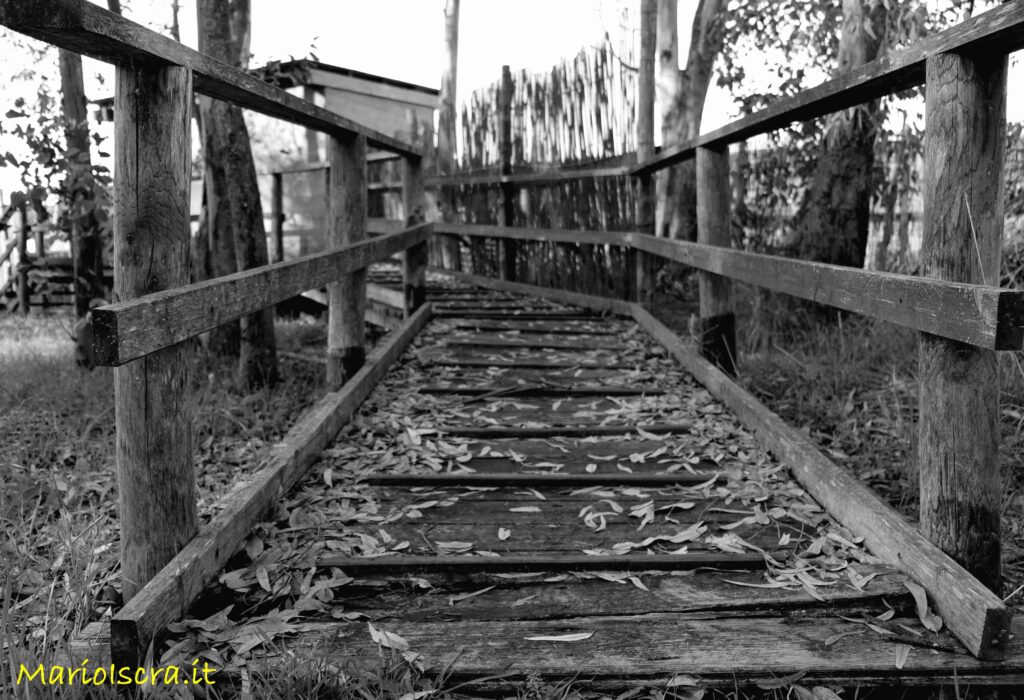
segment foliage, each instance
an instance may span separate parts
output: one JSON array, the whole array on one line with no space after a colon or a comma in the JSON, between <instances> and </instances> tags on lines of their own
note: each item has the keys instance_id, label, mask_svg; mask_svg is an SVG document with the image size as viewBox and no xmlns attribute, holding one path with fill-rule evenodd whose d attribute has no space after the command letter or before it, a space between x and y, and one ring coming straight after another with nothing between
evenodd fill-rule
<instances>
[{"instance_id":1,"label":"foliage","mask_svg":"<svg viewBox=\"0 0 1024 700\"><path fill-rule=\"evenodd\" d=\"M923 151L923 127L917 115L923 102L923 88L916 88L880 100L878 111L860 106L836 115L802 122L767 134L760 153L744 166L742 177L749 183L749 216L744 222L744 246L758 251L786 246L792 216L800 206L818 157L817 144L828 138L838 121L845 118L871 118L875 131L875 169L872 180L873 199L884 201L917 192L917 161ZM729 90L740 106L741 114L749 114L819 83L833 74L843 19L842 0L731 0L723 28L726 48L718 66L719 84ZM959 21L959 2L952 2L931 14L923 0L864 0L887 7L884 46L889 52ZM764 56L775 72L766 78L749 72L750 55Z\"/></svg>"},{"instance_id":2,"label":"foliage","mask_svg":"<svg viewBox=\"0 0 1024 700\"><path fill-rule=\"evenodd\" d=\"M0 135L11 135L24 144L25 154L15 154L9 151L0 155L2 162L19 170L25 191L41 220L48 219L46 208L51 195L62 202L59 225L67 231L77 222L83 231L96 226L109 251L111 240L112 175L108 167L92 160L88 154L68 147L66 136L68 129L88 129L86 124L69 124L63 115L59 87L55 88L48 76L54 72L55 50L50 46L25 39L6 30L6 41L11 42L17 51L32 56L32 63L11 77L15 81L35 86L35 94L30 98L18 97L6 111L0 125ZM93 147L101 148L104 138L94 132L91 137ZM91 162L91 168L86 171L71 167L74 163ZM100 150L97 154L106 158L109 154ZM70 192L81 195L72 197Z\"/></svg>"}]
</instances>

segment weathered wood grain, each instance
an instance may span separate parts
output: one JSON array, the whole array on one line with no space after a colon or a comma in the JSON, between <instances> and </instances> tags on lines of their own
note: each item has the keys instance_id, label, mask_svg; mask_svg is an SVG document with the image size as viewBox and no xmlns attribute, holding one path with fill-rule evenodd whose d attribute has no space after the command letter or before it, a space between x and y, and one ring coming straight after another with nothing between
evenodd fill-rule
<instances>
[{"instance_id":1,"label":"weathered wood grain","mask_svg":"<svg viewBox=\"0 0 1024 700\"><path fill-rule=\"evenodd\" d=\"M1024 681L1024 625L1018 624L1011 652L1015 663L993 664L966 656L948 634L937 635L939 645L955 648L954 652L912 647L901 669L896 666L896 652L905 641L888 639L855 622L825 617L737 617L718 619L682 619L675 613L634 616L588 616L566 619L497 622L492 620L374 623L378 627L405 638L429 673L444 672L450 681L499 675L507 682L521 682L528 673L585 679L588 686L603 679L620 688L623 679L641 680L646 684L662 684L682 673L696 678L699 686L731 689L801 673L800 685L826 683L842 685L953 685L979 681L993 685L1017 685ZM367 659L379 665L378 645L370 639L365 623L324 623L321 633L309 631L287 646L301 658ZM578 642L530 641L529 637L573 634L592 633L592 637ZM892 622L915 626L915 619L897 618ZM841 634L838 642L825 643Z\"/></svg>"},{"instance_id":2,"label":"weathered wood grain","mask_svg":"<svg viewBox=\"0 0 1024 700\"><path fill-rule=\"evenodd\" d=\"M697 213L697 239L700 244L731 248L731 190L728 149L714 150L707 148L698 148L696 160ZM731 280L726 277L702 270L699 277L699 303L701 348L703 356L728 374L735 375L737 362L735 317Z\"/></svg>"},{"instance_id":3,"label":"weathered wood grain","mask_svg":"<svg viewBox=\"0 0 1024 700\"><path fill-rule=\"evenodd\" d=\"M626 350L625 346L599 341L566 339L556 338L548 339L533 337L527 338L501 337L501 336L479 333L466 336L457 336L449 338L446 343L446 347L461 348L552 349L561 350L596 351L605 351L613 352Z\"/></svg>"},{"instance_id":4,"label":"weathered wood grain","mask_svg":"<svg viewBox=\"0 0 1024 700\"><path fill-rule=\"evenodd\" d=\"M120 65L139 63L181 66L192 70L195 91L274 117L313 129L342 136L360 134L374 147L418 158L421 150L285 92L248 73L210 58L188 47L85 0L1 0L0 5L0 24L56 46Z\"/></svg>"},{"instance_id":5,"label":"weathered wood grain","mask_svg":"<svg viewBox=\"0 0 1024 700\"><path fill-rule=\"evenodd\" d=\"M625 301L536 286L522 283L499 280L483 276L445 270L438 271L464 283L487 288L524 294L603 313L610 313L628 316L631 309L630 303ZM546 313L553 316L557 314L578 315L578 311L553 310ZM522 232L535 233L535 229L518 229ZM540 312L534 311L529 313L540 316ZM612 236L618 234L602 234Z\"/></svg>"},{"instance_id":6,"label":"weathered wood grain","mask_svg":"<svg viewBox=\"0 0 1024 700\"><path fill-rule=\"evenodd\" d=\"M484 332L509 332L523 334L544 334L565 335L598 336L616 335L621 331L607 328L607 322L602 321L600 326L591 322L585 322L580 325L571 325L576 322L566 322L520 321L512 320L501 323L489 322L485 320L464 320L452 322L452 327L459 330L463 329Z\"/></svg>"},{"instance_id":7,"label":"weathered wood grain","mask_svg":"<svg viewBox=\"0 0 1024 700\"><path fill-rule=\"evenodd\" d=\"M329 393L309 410L271 451L249 483L226 498L219 512L148 584L113 617L111 625L112 656L116 664L136 666L144 659L146 648L167 624L179 618L241 545L255 522L295 484L344 425L430 318L429 304L423 307L384 343L372 351L360 371L337 392Z\"/></svg>"},{"instance_id":8,"label":"weathered wood grain","mask_svg":"<svg viewBox=\"0 0 1024 700\"><path fill-rule=\"evenodd\" d=\"M329 205L328 232L330 245L337 248L360 243L367 238L366 223L367 200L366 181L366 138L361 135L330 138ZM366 269L362 268L346 273L328 286L329 310L327 328L327 359L326 382L329 389L336 389L356 373L365 361Z\"/></svg>"},{"instance_id":9,"label":"weathered wood grain","mask_svg":"<svg viewBox=\"0 0 1024 700\"><path fill-rule=\"evenodd\" d=\"M958 282L998 285L1004 217L1003 166L1006 142L1007 56L994 52L976 56L941 54L927 59L925 160L923 172L924 224L921 253L922 276ZM921 530L928 538L998 594L1002 585L1000 529L1003 493L999 456L999 373L995 352L923 333L920 342L918 448Z\"/></svg>"},{"instance_id":10,"label":"weathered wood grain","mask_svg":"<svg viewBox=\"0 0 1024 700\"><path fill-rule=\"evenodd\" d=\"M611 396L662 395L666 393L663 389L655 387L634 386L626 387L604 386L554 386L532 383L495 385L491 377L486 385L476 384L434 384L417 387L418 393L433 394L454 394L486 398L521 397L558 397L591 396L607 397Z\"/></svg>"},{"instance_id":11,"label":"weathered wood grain","mask_svg":"<svg viewBox=\"0 0 1024 700\"><path fill-rule=\"evenodd\" d=\"M451 356L433 362L437 366L460 367L485 367L535 369L554 369L563 370L572 369L595 370L628 370L635 369L635 365L624 363L575 362L567 361L533 360L520 360L478 359L470 357L455 357Z\"/></svg>"},{"instance_id":12,"label":"weathered wood grain","mask_svg":"<svg viewBox=\"0 0 1024 700\"><path fill-rule=\"evenodd\" d=\"M925 83L925 63L928 58L947 52L964 54L981 53L987 56L1003 56L1024 47L1024 6L1018 3L1005 3L967 21L931 36L916 41L906 48L888 53L884 56L789 98L781 99L764 109L690 141L664 150L655 157L637 165L632 171L633 176L646 175L693 157L698 146L720 148L788 125L793 122L812 119Z\"/></svg>"},{"instance_id":13,"label":"weathered wood grain","mask_svg":"<svg viewBox=\"0 0 1024 700\"><path fill-rule=\"evenodd\" d=\"M944 622L970 652L982 660L1002 660L1008 651L1012 615L1001 600L964 569L929 541L853 476L827 459L808 438L790 426L718 369L695 354L665 326L637 305L633 314L638 323L661 343L701 383L731 409L753 432L762 445L789 466L794 476L811 495L851 532L862 537L874 556L906 573L926 589Z\"/></svg>"},{"instance_id":14,"label":"weathered wood grain","mask_svg":"<svg viewBox=\"0 0 1024 700\"><path fill-rule=\"evenodd\" d=\"M555 487L582 487L596 485L662 486L702 484L719 477L715 474L682 472L666 473L629 473L618 471L606 473L550 473L474 473L464 472L409 474L377 474L364 478L362 482L373 485L443 486L505 486L550 488Z\"/></svg>"},{"instance_id":15,"label":"weathered wood grain","mask_svg":"<svg viewBox=\"0 0 1024 700\"><path fill-rule=\"evenodd\" d=\"M1024 293L996 287L930 279L856 269L640 235L633 235L631 243L642 250L738 281L869 316L983 348L997 350L1018 350L1024 348Z\"/></svg>"},{"instance_id":16,"label":"weathered wood grain","mask_svg":"<svg viewBox=\"0 0 1024 700\"><path fill-rule=\"evenodd\" d=\"M366 295L368 303L371 301L391 307L400 311L404 309L405 305L405 296L401 290L395 290L385 286L377 284L368 283L366 286Z\"/></svg>"},{"instance_id":17,"label":"weathered wood grain","mask_svg":"<svg viewBox=\"0 0 1024 700\"><path fill-rule=\"evenodd\" d=\"M335 250L239 273L126 301L121 301L94 310L94 348L97 364L104 366L117 366L188 339L213 328L311 289L323 286L346 273L364 268L429 238L432 225L422 224L401 232L383 236Z\"/></svg>"},{"instance_id":18,"label":"weathered wood grain","mask_svg":"<svg viewBox=\"0 0 1024 700\"><path fill-rule=\"evenodd\" d=\"M453 437L467 437L479 439L570 437L625 435L636 433L640 430L653 434L676 433L689 433L694 429L691 423L674 423L670 424L651 424L615 426L592 424L587 425L533 428L511 427L488 427L438 426L437 431Z\"/></svg>"},{"instance_id":19,"label":"weathered wood grain","mask_svg":"<svg viewBox=\"0 0 1024 700\"><path fill-rule=\"evenodd\" d=\"M186 68L142 66L116 69L115 107L118 112L115 143L116 179L114 197L114 299L126 301L188 283L191 92L191 74ZM120 509L122 591L125 600L131 600L194 536L198 528L195 475L193 470L191 416L186 409L187 367L184 347L167 347L146 358L117 369L114 374L116 438L116 468Z\"/></svg>"},{"instance_id":20,"label":"weathered wood grain","mask_svg":"<svg viewBox=\"0 0 1024 700\"><path fill-rule=\"evenodd\" d=\"M641 554L598 556L567 554L560 553L552 556L523 556L509 555L496 557L452 555L442 556L403 556L368 558L348 557L341 555L326 555L317 562L319 567L340 567L351 574L358 575L436 571L467 573L484 571L490 573L501 572L617 570L689 570L708 567L723 569L756 569L764 566L764 557L758 554L700 553L651 555Z\"/></svg>"}]
</instances>

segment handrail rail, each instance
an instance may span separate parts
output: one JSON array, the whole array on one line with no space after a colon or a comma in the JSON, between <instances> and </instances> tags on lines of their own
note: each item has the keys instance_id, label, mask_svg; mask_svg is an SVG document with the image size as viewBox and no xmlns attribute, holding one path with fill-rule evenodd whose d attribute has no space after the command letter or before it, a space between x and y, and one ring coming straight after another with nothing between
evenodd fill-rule
<instances>
[{"instance_id":1,"label":"handrail rail","mask_svg":"<svg viewBox=\"0 0 1024 700\"><path fill-rule=\"evenodd\" d=\"M1024 3L1013 2L998 6L964 22L806 90L792 97L783 99L760 111L732 122L712 132L664 149L660 154L634 167L631 172L636 177L644 176L693 157L698 147L718 149L754 136L787 126L795 121L803 121L822 116L925 83L925 60L941 53L966 53L983 50L987 54L1006 54L1024 48Z\"/></svg>"},{"instance_id":2,"label":"handrail rail","mask_svg":"<svg viewBox=\"0 0 1024 700\"><path fill-rule=\"evenodd\" d=\"M422 157L422 150L398 139L386 135L288 93L246 72L223 63L85 0L0 0L0 24L59 47L115 63L146 61L185 67L193 71L194 91L306 127L341 136L364 135L369 145L409 157Z\"/></svg>"},{"instance_id":3,"label":"handrail rail","mask_svg":"<svg viewBox=\"0 0 1024 700\"><path fill-rule=\"evenodd\" d=\"M1024 350L1024 291L859 269L657 237L638 232L572 231L461 224L435 223L435 234L588 245L616 245L688 265L697 269L799 298L854 312L990 350Z\"/></svg>"},{"instance_id":4,"label":"handrail rail","mask_svg":"<svg viewBox=\"0 0 1024 700\"><path fill-rule=\"evenodd\" d=\"M427 240L432 232L432 224L421 224L407 229L298 259L257 268L108 305L93 310L93 348L98 366L119 366L265 308L308 290L338 281L342 277Z\"/></svg>"}]
</instances>

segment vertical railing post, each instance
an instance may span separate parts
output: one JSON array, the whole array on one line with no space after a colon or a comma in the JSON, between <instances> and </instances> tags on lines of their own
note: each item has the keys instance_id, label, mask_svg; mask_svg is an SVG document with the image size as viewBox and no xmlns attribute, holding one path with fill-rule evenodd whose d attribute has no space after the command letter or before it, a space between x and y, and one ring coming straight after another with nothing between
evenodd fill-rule
<instances>
[{"instance_id":1,"label":"vertical railing post","mask_svg":"<svg viewBox=\"0 0 1024 700\"><path fill-rule=\"evenodd\" d=\"M284 220L283 205L283 174L275 171L272 175L271 213L272 219L272 234L274 243L273 258L274 263L282 262L284 260L283 237L283 224Z\"/></svg>"},{"instance_id":2,"label":"vertical railing post","mask_svg":"<svg viewBox=\"0 0 1024 700\"><path fill-rule=\"evenodd\" d=\"M923 276L945 280L999 286L1000 246L1003 227L1003 167L1006 132L1007 57L999 52L988 55L942 54L926 59L926 124L923 197L924 225L921 256ZM1002 489L998 459L999 429L999 377L995 352L922 333L919 354L919 433L920 523L924 534L996 593L1000 588L1000 520Z\"/></svg>"},{"instance_id":3,"label":"vertical railing post","mask_svg":"<svg viewBox=\"0 0 1024 700\"><path fill-rule=\"evenodd\" d=\"M512 150L511 127L512 95L513 86L510 67L505 64L502 68L502 76L498 99L498 146L500 158L500 171L502 176L512 175ZM515 281L516 275L517 241L510 239L501 239L501 256L500 277L504 280ZM502 213L502 226L512 226L514 221L514 185L502 182L501 187Z\"/></svg>"},{"instance_id":4,"label":"vertical railing post","mask_svg":"<svg viewBox=\"0 0 1024 700\"><path fill-rule=\"evenodd\" d=\"M115 177L113 230L115 279L114 302L123 301L189 283L190 203L192 76L187 68L141 63L117 65L115 97ZM116 468L120 500L121 562L124 600L132 598L197 532L196 487L192 464L191 412L185 407L188 384L185 348L180 343L114 369L116 440Z\"/></svg>"},{"instance_id":5,"label":"vertical railing post","mask_svg":"<svg viewBox=\"0 0 1024 700\"><path fill-rule=\"evenodd\" d=\"M329 202L328 239L330 247L334 248L363 241L366 237L367 198L366 179L366 136L354 135L333 135L330 140L329 176L328 198ZM329 306L328 333L327 384L330 389L336 389L359 370L365 359L365 335L366 281L367 271L363 269L344 276L339 281L328 286Z\"/></svg>"},{"instance_id":6,"label":"vertical railing post","mask_svg":"<svg viewBox=\"0 0 1024 700\"><path fill-rule=\"evenodd\" d=\"M28 281L27 248L27 242L31 228L28 221L26 205L23 201L20 205L21 223L17 235L17 249L18 259L16 268L17 274L17 295L19 311L24 315L29 314L30 306L30 298Z\"/></svg>"},{"instance_id":7,"label":"vertical railing post","mask_svg":"<svg viewBox=\"0 0 1024 700\"><path fill-rule=\"evenodd\" d=\"M699 147L696 154L697 190L698 243L726 247L730 247L730 189L728 148L715 149ZM700 336L702 354L725 372L735 375L737 362L736 351L735 319L731 281L726 277L702 271L699 276Z\"/></svg>"},{"instance_id":8,"label":"vertical railing post","mask_svg":"<svg viewBox=\"0 0 1024 700\"><path fill-rule=\"evenodd\" d=\"M641 0L641 28L637 107L637 160L640 164L654 156L654 74L657 20L657 0ZM653 177L648 174L637 178L635 227L637 231L654 235L655 219L655 186ZM654 257L636 250L633 261L634 269L635 302L647 306L652 303L655 282Z\"/></svg>"},{"instance_id":9,"label":"vertical railing post","mask_svg":"<svg viewBox=\"0 0 1024 700\"><path fill-rule=\"evenodd\" d=\"M404 314L407 319L426 302L426 268L428 260L428 243L424 241L408 248L403 255ZM425 221L425 201L424 196L422 158L406 157L403 161L403 201L407 224L411 226Z\"/></svg>"}]
</instances>

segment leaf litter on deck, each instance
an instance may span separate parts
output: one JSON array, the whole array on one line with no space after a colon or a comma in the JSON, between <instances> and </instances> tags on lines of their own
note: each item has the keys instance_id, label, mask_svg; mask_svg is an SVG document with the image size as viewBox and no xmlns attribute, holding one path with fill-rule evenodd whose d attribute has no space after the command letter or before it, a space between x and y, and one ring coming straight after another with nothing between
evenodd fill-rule
<instances>
[{"instance_id":1,"label":"leaf litter on deck","mask_svg":"<svg viewBox=\"0 0 1024 700\"><path fill-rule=\"evenodd\" d=\"M469 463L480 458L507 458L525 473L564 472L572 455L583 455L585 471L651 469L663 472L706 472L709 465L721 476L693 486L642 487L598 486L574 489L515 491L518 504L493 512L487 540L499 545L517 542L518 518L542 516L550 499L578 499L578 519L593 533L608 533L611 525L627 525L638 536L581 551L594 557L595 570L547 576L531 573L494 575L494 580L600 580L631 586L637 596L650 592L643 578L684 575L690 572L601 572L600 557L635 552L685 553L690 547L736 553L759 552L765 559L763 582L741 581L723 572L721 580L737 586L805 591L811 598L822 599L819 589L844 587L864 592L878 573L861 574L856 566L877 563L850 534L832 520L758 445L738 421L659 350L631 335L614 360L633 367L629 382L655 377L665 395L576 399L500 398L474 404L461 394L417 394L417 384L463 384L467 370L431 363L451 326L435 322L414 344L407 360L395 366L302 482L278 504L276 512L255 527L244 547L218 581L234 603L208 619L184 621L171 629L178 636L165 657L183 658L199 649L209 650L225 668L243 666L254 649L269 653L276 640L323 620L355 620L366 615L348 608L339 592L354 584L343 569L318 570L316 563L325 554L378 558L414 553L502 556L475 541L396 537L391 532L457 505L494 496L495 487L412 487L404 501L387 488L367 486L360 478L376 473L397 474L474 472ZM684 423L690 427L686 434L661 435L639 431L647 448L637 450L635 436L544 439L542 453L530 454L512 445L448 436L436 430L440 425L546 425L529 414L571 408L573 421L605 425ZM467 592L447 592L424 578L406 577L414 586L438 594L455 606L493 591L494 585ZM368 624L369 634L383 646L414 654L399 635ZM937 630L942 621L918 601L921 622ZM522 383L522 379L503 380L508 370L489 367L484 374L493 382ZM560 637L533 637L534 641L586 641L590 637L575 633ZM747 533L771 533L772 546L752 544ZM582 353L592 363L609 357L603 350ZM644 534L654 527L672 528L671 534ZM570 354L552 350L550 360L566 359ZM510 606L524 606L533 596L523 596ZM365 586L383 583L370 579L359 582ZM263 611L258 615L238 614L242 611Z\"/></svg>"}]
</instances>

